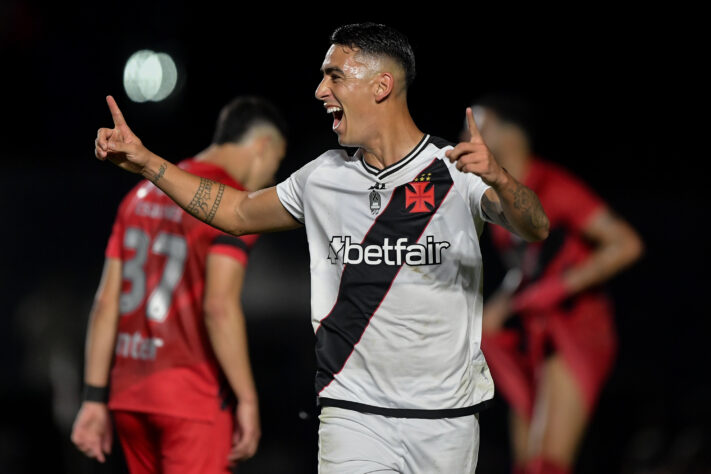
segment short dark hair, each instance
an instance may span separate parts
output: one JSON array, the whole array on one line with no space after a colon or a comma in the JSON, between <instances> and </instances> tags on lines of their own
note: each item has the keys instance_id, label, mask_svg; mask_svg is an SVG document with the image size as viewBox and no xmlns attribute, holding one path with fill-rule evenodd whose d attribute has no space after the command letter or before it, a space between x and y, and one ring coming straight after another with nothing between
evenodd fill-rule
<instances>
[{"instance_id":1,"label":"short dark hair","mask_svg":"<svg viewBox=\"0 0 711 474\"><path fill-rule=\"evenodd\" d=\"M242 96L234 99L222 108L217 123L212 144L239 143L254 126L263 125L270 125L274 127L286 138L287 132L286 122L277 108L270 102L263 98L254 96Z\"/></svg>"},{"instance_id":2,"label":"short dark hair","mask_svg":"<svg viewBox=\"0 0 711 474\"><path fill-rule=\"evenodd\" d=\"M474 104L492 110L499 118L503 122L514 124L524 131L530 141L534 140L536 133L536 122L533 109L529 102L522 98L512 94L502 94L496 93L485 95L479 98Z\"/></svg>"},{"instance_id":3,"label":"short dark hair","mask_svg":"<svg viewBox=\"0 0 711 474\"><path fill-rule=\"evenodd\" d=\"M366 23L344 25L337 28L332 34L330 38L331 43L358 49L364 53L374 55L384 55L393 59L402 66L405 73L406 87L410 86L415 78L415 56L406 36L392 27L367 21Z\"/></svg>"}]
</instances>

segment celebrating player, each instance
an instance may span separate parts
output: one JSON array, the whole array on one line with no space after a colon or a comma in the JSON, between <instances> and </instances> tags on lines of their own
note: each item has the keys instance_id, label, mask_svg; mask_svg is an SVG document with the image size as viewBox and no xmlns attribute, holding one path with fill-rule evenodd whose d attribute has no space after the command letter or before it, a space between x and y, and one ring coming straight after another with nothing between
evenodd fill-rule
<instances>
[{"instance_id":1,"label":"celebrating player","mask_svg":"<svg viewBox=\"0 0 711 474\"><path fill-rule=\"evenodd\" d=\"M248 356L245 324L239 299L249 251L257 236L236 237L224 234L187 214L150 181L142 181L122 201L106 251L106 261L87 332L85 376L85 398L74 425L71 439L84 454L103 462L111 446L110 408L131 472L228 473L229 465L255 454L260 436L258 404ZM242 96L222 108L212 145L196 157L170 167L201 176L203 192L219 203L225 185L247 192L270 184L285 152L284 122L277 110L263 99Z\"/></svg>"},{"instance_id":2,"label":"celebrating player","mask_svg":"<svg viewBox=\"0 0 711 474\"><path fill-rule=\"evenodd\" d=\"M563 474L572 472L576 452L603 384L612 366L616 345L611 303L599 286L638 258L642 250L642 244L636 232L622 219L614 214L589 187L560 167L532 155L530 140L531 116L527 105L511 97L491 96L480 100L474 108L482 135L503 166L540 196L551 223L550 237L544 243L527 243L497 227L490 228L493 241L510 270L500 288L487 302L484 308L484 336L483 349L497 385L513 408L510 420L515 473L538 474ZM514 313L520 315L522 332L509 319Z\"/></svg>"},{"instance_id":3,"label":"celebrating player","mask_svg":"<svg viewBox=\"0 0 711 474\"><path fill-rule=\"evenodd\" d=\"M407 108L407 91L415 76L414 54L405 36L390 27L369 23L342 26L333 33L321 70L324 77L314 93L333 117L332 127L341 145L359 148L352 157L343 150L329 150L275 187L254 193L241 192L183 171L146 149L128 127L113 98L107 98L115 126L98 130L95 155L148 178L190 213L234 235L306 227L309 243L312 278L312 323L316 336L316 389L321 407L319 473L388 471L403 472L474 472L478 456L479 426L476 414L493 394L493 383L480 348L482 299L481 290L481 258L478 239L484 221L496 222L529 241L547 237L548 220L535 194L501 168L479 136L470 108L467 112L472 140L454 145L418 130Z\"/></svg>"}]
</instances>

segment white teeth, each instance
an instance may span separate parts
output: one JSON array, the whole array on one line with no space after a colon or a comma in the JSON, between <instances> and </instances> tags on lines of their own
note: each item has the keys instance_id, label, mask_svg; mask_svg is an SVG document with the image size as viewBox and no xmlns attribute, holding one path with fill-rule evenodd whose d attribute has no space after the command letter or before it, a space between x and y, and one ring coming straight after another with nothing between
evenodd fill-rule
<instances>
[{"instance_id":1,"label":"white teeth","mask_svg":"<svg viewBox=\"0 0 711 474\"><path fill-rule=\"evenodd\" d=\"M342 108L337 106L331 106L326 108L326 112L329 113L333 113L337 111L342 111Z\"/></svg>"}]
</instances>

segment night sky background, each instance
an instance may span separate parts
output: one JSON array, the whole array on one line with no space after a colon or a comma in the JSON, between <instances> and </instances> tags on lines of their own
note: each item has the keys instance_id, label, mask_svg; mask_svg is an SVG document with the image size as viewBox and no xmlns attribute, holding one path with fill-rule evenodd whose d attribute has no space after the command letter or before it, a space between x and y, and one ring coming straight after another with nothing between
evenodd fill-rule
<instances>
[{"instance_id":1,"label":"night sky background","mask_svg":"<svg viewBox=\"0 0 711 474\"><path fill-rule=\"evenodd\" d=\"M5 218L1 235L0 286L3 308L0 323L0 472L122 472L120 449L105 467L83 459L72 447L68 435L78 406L86 321L103 262L103 251L119 201L138 179L94 158L93 143L97 128L112 125L104 97L113 94L132 129L151 150L174 162L198 153L209 144L219 109L237 94L259 94L281 107L290 125L289 148L278 181L337 143L330 119L313 95L321 77L319 70L332 29L345 22L376 21L392 25L408 35L417 57L417 78L409 94L410 111L422 131L456 141L467 105L487 92L508 93L524 98L534 105L539 129L536 152L578 174L639 231L647 247L644 259L609 283L616 302L620 345L618 360L584 442L576 473L711 473L711 416L705 296L709 289L706 178L707 148L699 143L707 132L701 70L709 55L700 51L701 35L694 21L699 12L672 9L624 12L602 6L514 12L512 4L496 11L483 4L388 7L366 2L277 5L214 4L182 1L101 3L85 1L48 5L4 0L0 5L0 44L2 105L0 190ZM243 299L248 322L251 356L261 400L263 436L258 456L242 465L241 473L315 472L317 419L313 389L313 335L309 321L309 273L305 232L299 230L264 236L253 252ZM136 104L129 100L122 87L124 61L139 48L167 52L176 60L180 78L175 92L164 102ZM505 405L497 398L493 408L483 414L479 473L505 473L508 467ZM496 286L494 277L485 276L486 291Z\"/></svg>"}]
</instances>

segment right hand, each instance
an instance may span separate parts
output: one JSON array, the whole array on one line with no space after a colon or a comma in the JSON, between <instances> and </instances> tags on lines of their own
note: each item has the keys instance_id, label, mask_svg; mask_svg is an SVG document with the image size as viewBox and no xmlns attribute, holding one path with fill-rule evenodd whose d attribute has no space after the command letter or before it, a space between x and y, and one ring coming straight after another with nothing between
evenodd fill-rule
<instances>
[{"instance_id":1,"label":"right hand","mask_svg":"<svg viewBox=\"0 0 711 474\"><path fill-rule=\"evenodd\" d=\"M108 158L113 163L122 168L133 173L141 173L148 162L151 154L149 150L143 146L141 141L129 128L119 108L112 96L107 96L106 100L114 122L114 128L99 128L95 142L95 156L102 161Z\"/></svg>"},{"instance_id":2,"label":"right hand","mask_svg":"<svg viewBox=\"0 0 711 474\"><path fill-rule=\"evenodd\" d=\"M72 430L71 439L78 449L84 453L87 457L96 459L101 463L105 462L105 454L111 454L112 438L112 429L109 411L105 403L85 401L77 415Z\"/></svg>"}]
</instances>

